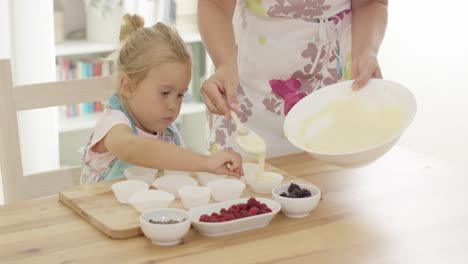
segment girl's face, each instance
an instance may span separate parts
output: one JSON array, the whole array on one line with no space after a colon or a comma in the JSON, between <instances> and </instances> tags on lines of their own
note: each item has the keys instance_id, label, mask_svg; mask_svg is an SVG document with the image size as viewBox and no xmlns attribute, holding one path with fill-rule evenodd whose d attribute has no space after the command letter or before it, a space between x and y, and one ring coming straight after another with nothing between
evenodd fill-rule
<instances>
[{"instance_id":1,"label":"girl's face","mask_svg":"<svg viewBox=\"0 0 468 264\"><path fill-rule=\"evenodd\" d=\"M191 76L191 64L182 62L168 62L154 67L149 70L145 78L134 88L125 89L125 79L122 82L124 96L126 97L128 110L134 121L137 127L148 133L161 132L165 131L169 125L175 121L179 114L183 100L184 102L184 95L187 91Z\"/></svg>"}]
</instances>

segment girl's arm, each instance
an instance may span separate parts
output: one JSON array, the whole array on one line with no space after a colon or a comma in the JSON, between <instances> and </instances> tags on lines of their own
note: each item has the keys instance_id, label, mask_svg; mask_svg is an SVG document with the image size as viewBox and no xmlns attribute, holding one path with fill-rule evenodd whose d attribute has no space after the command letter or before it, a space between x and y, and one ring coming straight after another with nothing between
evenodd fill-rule
<instances>
[{"instance_id":1,"label":"girl's arm","mask_svg":"<svg viewBox=\"0 0 468 264\"><path fill-rule=\"evenodd\" d=\"M236 57L236 47L232 19L236 3L236 0L199 0L198 5L198 23L200 32L205 46L215 66L216 72L209 78L204 83L201 89L201 93L208 108L212 113L223 115L230 117L230 110L237 110L237 97L238 75Z\"/></svg>"},{"instance_id":2,"label":"girl's arm","mask_svg":"<svg viewBox=\"0 0 468 264\"><path fill-rule=\"evenodd\" d=\"M367 83L370 78L382 78L379 65L377 59L377 54L385 33L387 22L387 10L388 0L352 0L352 76L355 81L352 87L356 89L362 87Z\"/></svg>"},{"instance_id":3,"label":"girl's arm","mask_svg":"<svg viewBox=\"0 0 468 264\"><path fill-rule=\"evenodd\" d=\"M239 176L239 171L241 167L241 162L240 157L237 153L229 152L220 153L215 156L207 156L199 154L170 143L159 140L138 136L132 133L131 128L126 125L120 124L113 127L102 140L105 150L109 151L118 158L128 163L144 167L174 170L190 171L195 172L200 171L216 173L224 173L233 176ZM231 166L227 167L228 162Z\"/></svg>"}]
</instances>

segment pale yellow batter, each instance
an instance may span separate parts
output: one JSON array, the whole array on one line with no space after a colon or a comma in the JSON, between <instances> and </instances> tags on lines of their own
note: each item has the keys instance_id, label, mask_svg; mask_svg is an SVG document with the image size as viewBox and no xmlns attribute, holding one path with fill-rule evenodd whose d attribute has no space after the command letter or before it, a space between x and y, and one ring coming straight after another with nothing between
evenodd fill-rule
<instances>
[{"instance_id":1,"label":"pale yellow batter","mask_svg":"<svg viewBox=\"0 0 468 264\"><path fill-rule=\"evenodd\" d=\"M405 124L406 120L406 116L405 112L395 104L375 105L371 105L358 96L354 96L349 99L338 101L325 105L321 111L306 118L292 136L296 138L303 145L310 150L318 153L329 154L348 153L366 149L389 139L400 132Z\"/></svg>"}]
</instances>

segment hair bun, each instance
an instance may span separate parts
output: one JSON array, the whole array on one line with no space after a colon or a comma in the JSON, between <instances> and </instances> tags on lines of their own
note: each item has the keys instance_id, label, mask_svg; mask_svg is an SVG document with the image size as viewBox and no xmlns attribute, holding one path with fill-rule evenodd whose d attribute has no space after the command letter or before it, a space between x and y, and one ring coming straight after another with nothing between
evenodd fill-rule
<instances>
[{"instance_id":1,"label":"hair bun","mask_svg":"<svg viewBox=\"0 0 468 264\"><path fill-rule=\"evenodd\" d=\"M123 21L123 23L120 30L120 34L119 38L121 42L125 40L131 34L140 28L144 28L144 20L141 16L137 15L131 15L128 13L123 16L124 23Z\"/></svg>"}]
</instances>

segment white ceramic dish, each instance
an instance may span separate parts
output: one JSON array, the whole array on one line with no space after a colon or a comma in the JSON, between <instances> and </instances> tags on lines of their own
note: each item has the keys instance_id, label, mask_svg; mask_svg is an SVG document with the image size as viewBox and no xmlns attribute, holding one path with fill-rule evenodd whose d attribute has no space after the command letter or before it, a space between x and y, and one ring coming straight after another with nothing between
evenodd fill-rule
<instances>
[{"instance_id":1,"label":"white ceramic dish","mask_svg":"<svg viewBox=\"0 0 468 264\"><path fill-rule=\"evenodd\" d=\"M181 199L183 207L186 209L190 209L194 207L201 206L209 204L209 202L211 195L211 191L209 187L203 186L184 186L179 189L179 195Z\"/></svg>"},{"instance_id":2,"label":"white ceramic dish","mask_svg":"<svg viewBox=\"0 0 468 264\"><path fill-rule=\"evenodd\" d=\"M414 96L408 88L393 82L379 79L371 79L365 87L358 91L352 91L352 80L340 82L323 88L310 94L297 103L290 111L285 119L284 126L284 133L290 142L299 148L307 152L315 158L336 165L343 167L360 167L368 164L376 160L388 151L397 141L406 129L411 123L415 116L417 109L417 104ZM319 112L324 106L332 102L351 98L353 96L358 96L364 100L370 107L389 104L396 105L406 114L406 121L399 132L387 140L376 145L352 152L346 153L335 153L331 154L309 149L303 144L297 136L299 129L306 117Z\"/></svg>"},{"instance_id":3,"label":"white ceramic dish","mask_svg":"<svg viewBox=\"0 0 468 264\"><path fill-rule=\"evenodd\" d=\"M197 174L196 173L184 171L168 170L160 170L162 171L162 175L178 174L190 176L193 174Z\"/></svg>"},{"instance_id":4,"label":"white ceramic dish","mask_svg":"<svg viewBox=\"0 0 468 264\"><path fill-rule=\"evenodd\" d=\"M287 193L288 187L291 185L289 184L284 184L277 187L272 191L272 198L276 201L281 204L281 210L284 215L288 217L297 218L305 217L311 213L315 209L318 204L320 200L321 195L321 191L315 186L304 184L297 184L302 188L308 189L311 193L311 197L297 198L290 198L279 196L283 192Z\"/></svg>"},{"instance_id":5,"label":"white ceramic dish","mask_svg":"<svg viewBox=\"0 0 468 264\"><path fill-rule=\"evenodd\" d=\"M129 198L129 202L135 209L141 213L154 209L161 208L167 208L169 205L175 198L172 194L164 191L156 190L143 190L145 191L140 191L134 194Z\"/></svg>"},{"instance_id":6,"label":"white ceramic dish","mask_svg":"<svg viewBox=\"0 0 468 264\"><path fill-rule=\"evenodd\" d=\"M219 202L224 201L240 198L246 186L241 180L233 179L221 179L219 180L215 180L208 183L207 186L211 189L211 193L214 200Z\"/></svg>"},{"instance_id":7,"label":"white ceramic dish","mask_svg":"<svg viewBox=\"0 0 468 264\"><path fill-rule=\"evenodd\" d=\"M139 221L143 234L151 240L153 244L164 246L167 246L179 244L184 236L186 235L190 228L191 224L191 220L189 214L184 210L172 208L161 208L148 211L140 215ZM157 221L163 221L174 220L181 221L183 222L172 224L155 224L148 221L151 219Z\"/></svg>"},{"instance_id":8,"label":"white ceramic dish","mask_svg":"<svg viewBox=\"0 0 468 264\"><path fill-rule=\"evenodd\" d=\"M248 182L247 178L254 177L256 177L256 174L257 176L260 169L260 167L257 163L249 162L245 162L242 164L244 173L243 182L247 184L248 184Z\"/></svg>"},{"instance_id":9,"label":"white ceramic dish","mask_svg":"<svg viewBox=\"0 0 468 264\"><path fill-rule=\"evenodd\" d=\"M215 180L224 179L228 177L225 175L220 175L204 172L197 172L198 182L199 180L200 185L207 186L208 183Z\"/></svg>"},{"instance_id":10,"label":"white ceramic dish","mask_svg":"<svg viewBox=\"0 0 468 264\"><path fill-rule=\"evenodd\" d=\"M251 189L254 193L261 194L270 194L274 188L281 184L284 178L284 176L278 173L265 171L264 173L264 177L269 179L271 180L259 181L257 180L257 176L255 175L251 175L247 177L246 178L247 181Z\"/></svg>"},{"instance_id":11,"label":"white ceramic dish","mask_svg":"<svg viewBox=\"0 0 468 264\"><path fill-rule=\"evenodd\" d=\"M179 194L178 192L179 188L183 187L184 186L197 186L198 182L191 177L183 174L168 174L163 176L159 177L155 180L154 181L152 185L156 188L170 193L174 195L177 198L179 198Z\"/></svg>"},{"instance_id":12,"label":"white ceramic dish","mask_svg":"<svg viewBox=\"0 0 468 264\"><path fill-rule=\"evenodd\" d=\"M156 177L157 171L156 169L148 168L137 166L133 166L124 170L124 174L127 179L130 180L140 180L146 182L150 186Z\"/></svg>"},{"instance_id":13,"label":"white ceramic dish","mask_svg":"<svg viewBox=\"0 0 468 264\"><path fill-rule=\"evenodd\" d=\"M113 184L112 183L111 188L114 193L114 194L119 202L125 204L129 204L129 198L134 194L141 191L148 190L149 186L148 184L142 181L136 180L124 180L126 181L121 181Z\"/></svg>"},{"instance_id":14,"label":"white ceramic dish","mask_svg":"<svg viewBox=\"0 0 468 264\"><path fill-rule=\"evenodd\" d=\"M225 235L249 230L263 227L268 225L270 222L281 209L281 205L274 200L262 198L255 198L259 201L266 204L272 211L272 212L254 216L251 216L239 219L218 223L214 223L200 222L199 219L202 214L210 214L214 212L218 212L223 208L227 209L232 205L242 203L246 203L249 198L241 198L238 199L212 204L206 206L196 207L188 210L192 220L192 224L203 236L221 236Z\"/></svg>"}]
</instances>

